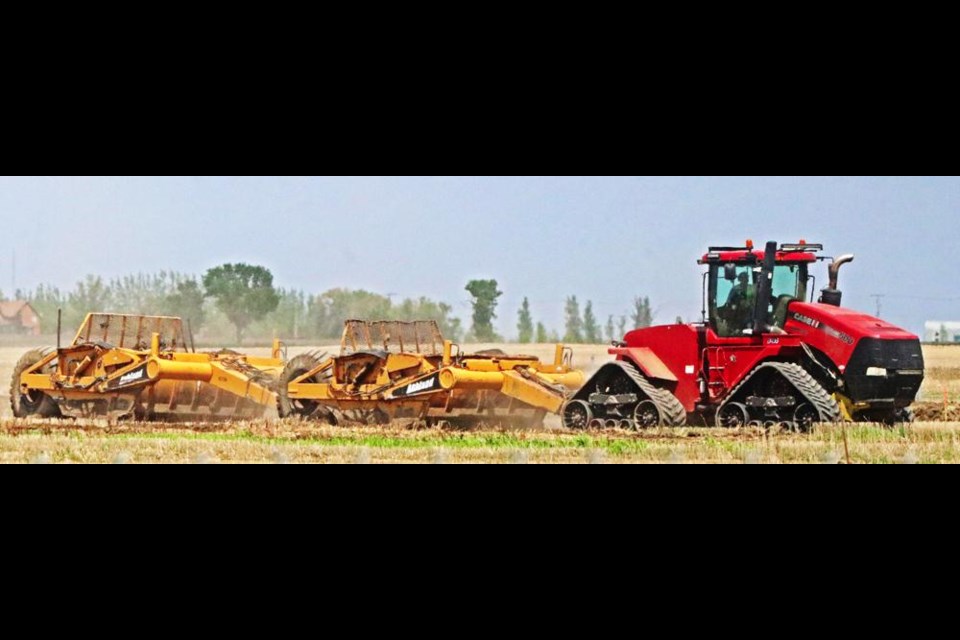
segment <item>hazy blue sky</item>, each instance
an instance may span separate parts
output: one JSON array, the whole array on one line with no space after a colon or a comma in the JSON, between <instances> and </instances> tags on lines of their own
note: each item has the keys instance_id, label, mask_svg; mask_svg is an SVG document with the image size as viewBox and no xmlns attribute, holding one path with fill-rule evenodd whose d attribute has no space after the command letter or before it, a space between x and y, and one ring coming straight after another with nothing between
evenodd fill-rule
<instances>
[{"instance_id":1,"label":"hazy blue sky","mask_svg":"<svg viewBox=\"0 0 960 640\"><path fill-rule=\"evenodd\" d=\"M11 294L11 256L16 251L16 285L24 289L48 282L67 289L88 273L112 276L169 269L198 274L215 265L235 261L262 264L272 269L277 285L321 292L334 287L360 288L407 297L424 296L454 302L457 314L469 323L468 295L462 288L472 278L496 278L504 291L497 323L502 333L515 336L516 310L525 295L530 297L536 319L561 330L564 298L575 293L582 302L592 298L599 318L627 313L633 295L649 295L662 322L699 319L701 282L696 261L710 244L738 244L745 239L823 242L829 255L854 252L858 259L841 274L846 306L875 312L874 294L885 294L882 316L917 333L926 319L960 320L960 288L955 263L960 237L960 178L952 177L43 177L0 177L0 291ZM825 269L818 269L818 287L825 282Z\"/></svg>"}]
</instances>

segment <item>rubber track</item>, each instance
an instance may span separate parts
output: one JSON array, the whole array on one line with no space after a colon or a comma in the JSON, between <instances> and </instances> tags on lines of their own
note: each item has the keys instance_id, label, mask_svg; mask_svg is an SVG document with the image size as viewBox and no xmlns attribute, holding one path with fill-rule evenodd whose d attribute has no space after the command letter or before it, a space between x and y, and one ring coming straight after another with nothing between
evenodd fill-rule
<instances>
[{"instance_id":1,"label":"rubber track","mask_svg":"<svg viewBox=\"0 0 960 640\"><path fill-rule=\"evenodd\" d=\"M657 405L665 421L664 426L673 427L678 427L686 425L687 415L683 406L673 394L666 390L658 388L645 378L633 364L625 361L616 362L646 396Z\"/></svg>"},{"instance_id":2,"label":"rubber track","mask_svg":"<svg viewBox=\"0 0 960 640\"><path fill-rule=\"evenodd\" d=\"M801 366L791 363L767 362L758 366L728 395L728 399L719 407L718 411L725 407L730 400L736 397L737 393L751 381L754 376L766 369L772 369L778 372L803 396L803 400L816 408L820 417L820 423L836 423L841 421L841 413L839 405L829 393Z\"/></svg>"}]
</instances>

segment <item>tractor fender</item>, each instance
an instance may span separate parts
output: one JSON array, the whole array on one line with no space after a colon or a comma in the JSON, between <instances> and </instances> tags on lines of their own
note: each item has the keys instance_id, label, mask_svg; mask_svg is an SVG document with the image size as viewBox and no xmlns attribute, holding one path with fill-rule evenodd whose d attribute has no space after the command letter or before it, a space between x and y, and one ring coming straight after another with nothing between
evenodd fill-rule
<instances>
[{"instance_id":1,"label":"tractor fender","mask_svg":"<svg viewBox=\"0 0 960 640\"><path fill-rule=\"evenodd\" d=\"M648 379L656 379L675 383L679 380L670 370L662 360L648 347L637 347L635 348L616 348L610 350L611 355L615 355L620 359L629 361L635 364Z\"/></svg>"}]
</instances>

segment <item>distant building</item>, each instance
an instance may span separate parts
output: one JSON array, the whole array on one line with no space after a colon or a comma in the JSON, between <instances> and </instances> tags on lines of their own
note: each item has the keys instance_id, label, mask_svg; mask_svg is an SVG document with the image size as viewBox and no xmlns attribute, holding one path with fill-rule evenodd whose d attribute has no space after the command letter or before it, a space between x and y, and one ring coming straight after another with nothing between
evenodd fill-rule
<instances>
[{"instance_id":1,"label":"distant building","mask_svg":"<svg viewBox=\"0 0 960 640\"><path fill-rule=\"evenodd\" d=\"M14 334L40 336L40 320L38 315L31 305L25 301L12 301L8 302L0 302L0 334Z\"/></svg>"},{"instance_id":2,"label":"distant building","mask_svg":"<svg viewBox=\"0 0 960 640\"><path fill-rule=\"evenodd\" d=\"M932 343L960 343L960 322L929 321L925 323L924 341Z\"/></svg>"}]
</instances>

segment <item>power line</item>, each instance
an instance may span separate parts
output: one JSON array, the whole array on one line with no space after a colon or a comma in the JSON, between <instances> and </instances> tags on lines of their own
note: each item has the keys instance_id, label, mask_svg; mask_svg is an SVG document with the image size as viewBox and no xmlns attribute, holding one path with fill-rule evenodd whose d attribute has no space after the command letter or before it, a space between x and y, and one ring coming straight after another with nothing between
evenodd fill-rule
<instances>
[{"instance_id":1,"label":"power line","mask_svg":"<svg viewBox=\"0 0 960 640\"><path fill-rule=\"evenodd\" d=\"M904 295L898 295L894 294L892 295L883 295L886 297L893 299L904 299L937 302L956 302L960 301L960 297L950 297L928 296Z\"/></svg>"},{"instance_id":2,"label":"power line","mask_svg":"<svg viewBox=\"0 0 960 640\"><path fill-rule=\"evenodd\" d=\"M876 317L880 319L881 315L882 307L881 302L884 297L886 297L885 294L873 294L869 295L876 300Z\"/></svg>"}]
</instances>

